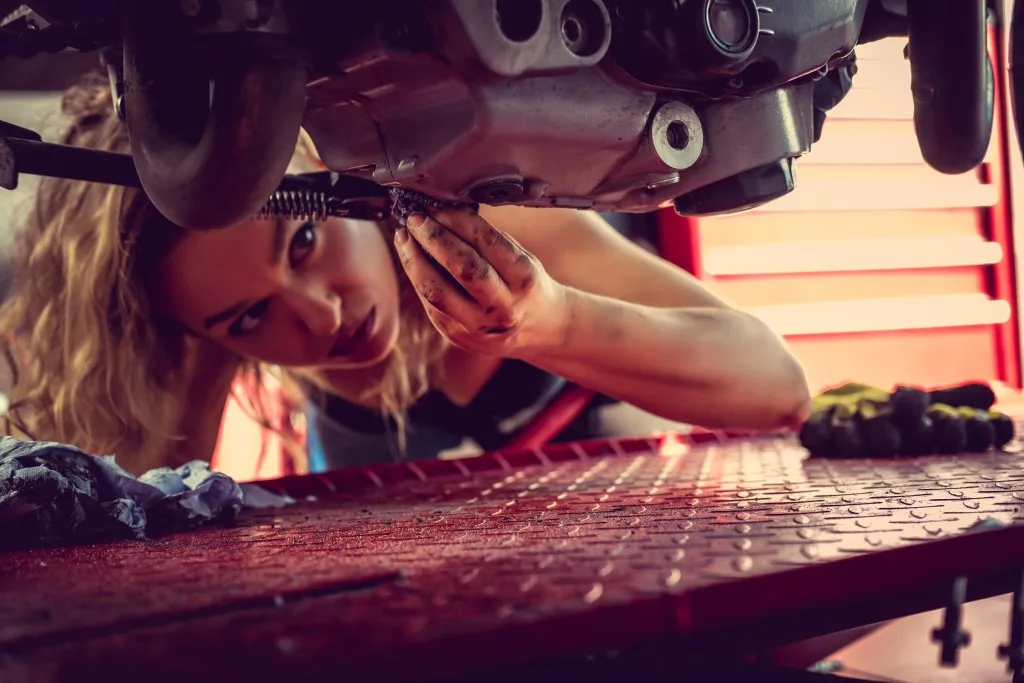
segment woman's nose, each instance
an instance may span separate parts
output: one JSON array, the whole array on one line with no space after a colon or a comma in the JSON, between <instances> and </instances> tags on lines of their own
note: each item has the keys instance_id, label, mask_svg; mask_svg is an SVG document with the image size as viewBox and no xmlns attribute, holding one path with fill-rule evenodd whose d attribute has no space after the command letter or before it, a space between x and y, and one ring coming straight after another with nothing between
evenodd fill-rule
<instances>
[{"instance_id":1,"label":"woman's nose","mask_svg":"<svg viewBox=\"0 0 1024 683\"><path fill-rule=\"evenodd\" d=\"M342 305L341 298L329 289L318 289L306 288L293 294L291 303L308 331L315 336L329 336L337 334L340 330L342 323Z\"/></svg>"}]
</instances>

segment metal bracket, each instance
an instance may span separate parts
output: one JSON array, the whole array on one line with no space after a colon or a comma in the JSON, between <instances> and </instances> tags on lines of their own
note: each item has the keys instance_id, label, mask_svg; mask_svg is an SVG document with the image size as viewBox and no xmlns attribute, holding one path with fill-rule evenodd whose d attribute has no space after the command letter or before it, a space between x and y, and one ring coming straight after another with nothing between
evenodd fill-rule
<instances>
[{"instance_id":1,"label":"metal bracket","mask_svg":"<svg viewBox=\"0 0 1024 683\"><path fill-rule=\"evenodd\" d=\"M1017 582L1014 590L1011 608L1011 619L1008 643L1001 645L998 649L998 658L1008 660L1007 670L1012 674L1012 683L1024 683L1024 566L1018 572Z\"/></svg>"},{"instance_id":2,"label":"metal bracket","mask_svg":"<svg viewBox=\"0 0 1024 683\"><path fill-rule=\"evenodd\" d=\"M17 189L18 181L18 171L14 147L7 139L17 139L35 141L41 141L39 134L31 130L6 122L0 121L0 188L11 190Z\"/></svg>"},{"instance_id":3,"label":"metal bracket","mask_svg":"<svg viewBox=\"0 0 1024 683\"><path fill-rule=\"evenodd\" d=\"M966 600L967 582L967 577L960 577L954 580L949 600L945 609L943 622L942 626L932 631L932 641L941 644L940 657L940 665L946 667L954 667L958 665L960 649L969 646L971 639L970 633L962 629L963 606Z\"/></svg>"}]
</instances>

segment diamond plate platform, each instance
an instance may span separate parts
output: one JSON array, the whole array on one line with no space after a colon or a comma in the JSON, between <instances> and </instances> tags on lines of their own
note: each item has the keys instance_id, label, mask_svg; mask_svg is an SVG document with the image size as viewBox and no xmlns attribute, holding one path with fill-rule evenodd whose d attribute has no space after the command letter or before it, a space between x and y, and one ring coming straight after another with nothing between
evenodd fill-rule
<instances>
[{"instance_id":1,"label":"diamond plate platform","mask_svg":"<svg viewBox=\"0 0 1024 683\"><path fill-rule=\"evenodd\" d=\"M1014 453L894 460L810 460L790 439L722 440L701 434L686 441L674 438L592 443L453 461L434 461L284 479L266 486L302 500L284 510L249 512L233 528L204 530L152 541L0 554L0 681L106 680L280 680L411 681L477 673L548 659L663 642L695 656L739 652L943 606L953 578L969 575L974 598L1012 590L1013 571L1024 562L1024 458ZM979 531L994 519L1006 527Z\"/></svg>"}]
</instances>

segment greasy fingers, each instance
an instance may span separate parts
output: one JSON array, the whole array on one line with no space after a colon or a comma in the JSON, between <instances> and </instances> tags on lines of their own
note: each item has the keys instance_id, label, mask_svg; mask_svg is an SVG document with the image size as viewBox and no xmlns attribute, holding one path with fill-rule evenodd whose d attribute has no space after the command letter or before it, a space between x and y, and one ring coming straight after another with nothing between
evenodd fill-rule
<instances>
[{"instance_id":1,"label":"greasy fingers","mask_svg":"<svg viewBox=\"0 0 1024 683\"><path fill-rule=\"evenodd\" d=\"M565 288L550 278L539 262L512 239L471 212L439 211L430 217L415 213L407 219L407 228L396 233L395 243L404 269L419 295L434 326L452 342L465 349L483 353L508 356L563 342L567 311Z\"/></svg>"},{"instance_id":2,"label":"greasy fingers","mask_svg":"<svg viewBox=\"0 0 1024 683\"><path fill-rule=\"evenodd\" d=\"M469 299L444 277L429 260L416 240L412 239L407 229L401 229L395 233L395 245L404 270L428 312L435 309L447 317L462 320L475 319L477 305Z\"/></svg>"},{"instance_id":3,"label":"greasy fingers","mask_svg":"<svg viewBox=\"0 0 1024 683\"><path fill-rule=\"evenodd\" d=\"M499 275L483 255L458 235L434 219L415 213L408 221L408 230L419 246L453 277L466 292L485 310L509 306L511 302L511 293Z\"/></svg>"},{"instance_id":4,"label":"greasy fingers","mask_svg":"<svg viewBox=\"0 0 1024 683\"><path fill-rule=\"evenodd\" d=\"M497 272L508 288L514 291L523 291L532 287L536 280L537 264L532 255L527 252L512 238L494 227L477 213L466 209L443 209L435 212L434 217L436 221L447 228L464 242L474 248Z\"/></svg>"}]
</instances>

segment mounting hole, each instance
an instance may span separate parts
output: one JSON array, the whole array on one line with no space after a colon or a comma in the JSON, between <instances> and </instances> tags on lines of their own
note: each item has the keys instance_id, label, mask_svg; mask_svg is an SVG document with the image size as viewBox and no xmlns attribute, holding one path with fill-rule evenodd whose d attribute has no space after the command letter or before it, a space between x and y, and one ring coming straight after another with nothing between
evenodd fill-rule
<instances>
[{"instance_id":1,"label":"mounting hole","mask_svg":"<svg viewBox=\"0 0 1024 683\"><path fill-rule=\"evenodd\" d=\"M666 130L667 142L673 149L680 150L684 150L689 144L689 132L685 123L678 121L674 121L668 125Z\"/></svg>"},{"instance_id":2,"label":"mounting hole","mask_svg":"<svg viewBox=\"0 0 1024 683\"><path fill-rule=\"evenodd\" d=\"M576 17L568 17L563 21L562 30L563 36L567 43L573 45L579 43L583 36L583 29Z\"/></svg>"},{"instance_id":3,"label":"mounting hole","mask_svg":"<svg viewBox=\"0 0 1024 683\"><path fill-rule=\"evenodd\" d=\"M519 201L525 193L524 182L518 178L505 178L482 182L469 191L472 200L484 204L495 205Z\"/></svg>"},{"instance_id":4,"label":"mounting hole","mask_svg":"<svg viewBox=\"0 0 1024 683\"><path fill-rule=\"evenodd\" d=\"M599 5L592 0L571 0L564 6L560 20L560 29L563 42L569 50L579 57L589 57L597 53L603 46L607 37L607 29L606 18Z\"/></svg>"},{"instance_id":5,"label":"mounting hole","mask_svg":"<svg viewBox=\"0 0 1024 683\"><path fill-rule=\"evenodd\" d=\"M495 18L498 26L505 37L514 42L526 42L537 34L541 26L544 8L543 4L544 0L496 0L496 9Z\"/></svg>"},{"instance_id":6,"label":"mounting hole","mask_svg":"<svg viewBox=\"0 0 1024 683\"><path fill-rule=\"evenodd\" d=\"M682 102L670 101L663 104L655 113L650 123L650 140L659 159L673 171L680 171L691 167L697 162L704 148L704 133L700 119L692 108Z\"/></svg>"}]
</instances>

